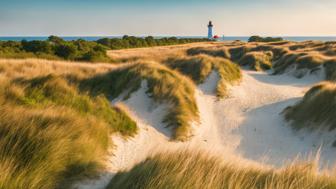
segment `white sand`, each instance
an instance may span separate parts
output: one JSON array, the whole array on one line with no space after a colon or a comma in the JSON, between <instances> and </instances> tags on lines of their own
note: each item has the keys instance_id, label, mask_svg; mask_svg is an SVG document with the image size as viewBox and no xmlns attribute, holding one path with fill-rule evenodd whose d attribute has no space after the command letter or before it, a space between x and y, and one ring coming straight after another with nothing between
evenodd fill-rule
<instances>
[{"instance_id":1,"label":"white sand","mask_svg":"<svg viewBox=\"0 0 336 189\"><path fill-rule=\"evenodd\" d=\"M231 87L230 98L218 101L214 95L214 91L218 77L217 73L212 73L205 83L199 86L196 97L200 113L201 124L192 124L195 129L195 135L191 141L185 143L173 142L169 140L171 133L161 121L166 112L167 105L156 105L146 94L146 82L142 83L142 88L131 96L127 101L123 102L128 108L131 116L137 123L140 129L138 134L134 138L124 139L118 136L112 136L113 140L117 147L113 150L114 156L110 157L107 173L103 173L101 178L95 181L89 181L80 184L75 188L86 189L103 189L116 172L129 169L149 155L162 150L181 148L200 148L220 154L227 159L234 158L241 158L241 162L260 164L270 166L282 166L287 162L297 158L307 159L311 154L315 155L321 146L321 163L325 165L326 163L335 164L336 150L330 146L336 133L321 134L317 132L312 134L304 131L294 132L286 123L280 114L284 108L297 102L311 85L323 79L321 73L298 79L288 75L272 76L267 74L250 71L243 71L243 82L238 86Z\"/></svg>"}]
</instances>

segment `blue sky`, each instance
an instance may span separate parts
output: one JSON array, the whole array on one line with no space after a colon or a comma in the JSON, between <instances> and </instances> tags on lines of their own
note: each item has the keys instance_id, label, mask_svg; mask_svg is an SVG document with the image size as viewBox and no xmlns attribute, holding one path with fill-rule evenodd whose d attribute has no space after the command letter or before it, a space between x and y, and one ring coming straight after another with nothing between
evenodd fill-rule
<instances>
[{"instance_id":1,"label":"blue sky","mask_svg":"<svg viewBox=\"0 0 336 189\"><path fill-rule=\"evenodd\" d=\"M206 35L206 26L208 21L212 20L214 24L215 34L231 36L268 35L279 36L336 36L336 0L229 0L135 0L30 0L0 0L0 36L23 36L52 35L71 36L118 35L172 35L195 36Z\"/></svg>"}]
</instances>

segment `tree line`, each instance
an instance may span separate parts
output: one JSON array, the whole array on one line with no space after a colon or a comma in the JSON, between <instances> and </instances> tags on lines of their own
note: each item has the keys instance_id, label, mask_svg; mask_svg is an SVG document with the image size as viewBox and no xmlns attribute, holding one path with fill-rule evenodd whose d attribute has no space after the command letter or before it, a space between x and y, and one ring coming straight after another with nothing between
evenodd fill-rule
<instances>
[{"instance_id":1,"label":"tree line","mask_svg":"<svg viewBox=\"0 0 336 189\"><path fill-rule=\"evenodd\" d=\"M107 55L107 50L112 49L120 49L131 48L148 47L168 45L183 44L187 43L207 41L207 39L197 38L178 38L174 37L164 38L155 38L151 36L143 38L131 36L124 36L121 38L105 38L94 41L88 41L81 39L68 41L56 36L51 36L46 40L42 41L38 40L28 41L24 40L20 41L0 41L0 57L5 58L29 58L33 57L49 59L58 59L82 61L99 62L110 62L111 60Z\"/></svg>"},{"instance_id":2,"label":"tree line","mask_svg":"<svg viewBox=\"0 0 336 189\"><path fill-rule=\"evenodd\" d=\"M255 36L251 36L248 40L248 42L274 42L283 41L284 39L280 37L265 37Z\"/></svg>"}]
</instances>

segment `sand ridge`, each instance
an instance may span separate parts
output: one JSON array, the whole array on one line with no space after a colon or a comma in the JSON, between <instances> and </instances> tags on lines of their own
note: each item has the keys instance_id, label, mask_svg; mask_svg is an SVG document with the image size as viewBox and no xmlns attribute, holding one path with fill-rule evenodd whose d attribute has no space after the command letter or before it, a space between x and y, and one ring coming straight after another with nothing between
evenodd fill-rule
<instances>
[{"instance_id":1,"label":"sand ridge","mask_svg":"<svg viewBox=\"0 0 336 189\"><path fill-rule=\"evenodd\" d=\"M221 101L215 97L214 92L219 75L214 71L203 84L199 85L195 95L200 115L200 123L193 123L195 136L188 142L176 142L170 140L170 129L165 127L162 121L168 105L155 103L146 95L146 82L142 82L142 87L127 100L122 102L127 108L131 117L136 121L140 129L138 134L133 138L125 139L119 136L113 136L113 141L116 146L113 150L113 154L109 159L109 164L107 170L98 180L84 182L74 188L82 189L92 188L97 189L104 189L109 181L117 171L130 169L136 164L146 159L149 155L166 150L182 148L201 148L221 155L227 159L239 159L249 165L254 165L281 167L287 162L297 158L307 159L320 151L321 161L333 164L336 151L330 146L332 135L325 137L323 142L319 133L308 134L307 132L294 132L283 119L280 113L289 105L296 103L313 84L322 80L324 73L318 73L299 79L287 74L273 76L267 73L243 70L243 79L241 84L230 88L230 97ZM119 103L121 98L113 103Z\"/></svg>"}]
</instances>

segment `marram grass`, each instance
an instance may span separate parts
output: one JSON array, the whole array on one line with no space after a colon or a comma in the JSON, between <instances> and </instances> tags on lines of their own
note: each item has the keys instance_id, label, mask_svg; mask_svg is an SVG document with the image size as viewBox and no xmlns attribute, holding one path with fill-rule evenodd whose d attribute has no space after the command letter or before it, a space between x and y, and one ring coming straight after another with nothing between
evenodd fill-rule
<instances>
[{"instance_id":1,"label":"marram grass","mask_svg":"<svg viewBox=\"0 0 336 189\"><path fill-rule=\"evenodd\" d=\"M134 135L137 129L136 124L122 111L111 106L108 99L104 96L91 96L87 93L80 91L77 84L69 81L66 75L82 75L79 73L90 73L90 69L73 66L73 70L63 69L70 66L59 64L49 64L44 65L32 62L23 64L19 61L1 61L0 90L0 188L9 189L42 189L69 188L74 181L95 175L99 170L103 169L105 158L108 154L110 144L110 134L117 131L125 136ZM62 72L67 74L50 75L51 72L58 73Z\"/></svg>"},{"instance_id":2,"label":"marram grass","mask_svg":"<svg viewBox=\"0 0 336 189\"><path fill-rule=\"evenodd\" d=\"M336 128L336 84L332 82L323 82L314 86L307 92L302 100L295 105L289 107L284 111L284 115L287 120L290 121L294 128L299 129L303 128L320 129L330 130Z\"/></svg>"},{"instance_id":3,"label":"marram grass","mask_svg":"<svg viewBox=\"0 0 336 189\"><path fill-rule=\"evenodd\" d=\"M117 173L115 177L110 182L107 189L200 189L332 189L336 187L335 178L325 174L318 174L318 165L314 162L303 162L295 164L279 169L275 169L253 166L240 166L239 161L229 162L205 152L176 151L178 152L161 153L149 158L133 167L131 170Z\"/></svg>"},{"instance_id":4,"label":"marram grass","mask_svg":"<svg viewBox=\"0 0 336 189\"><path fill-rule=\"evenodd\" d=\"M169 67L180 72L185 75L189 76L196 84L200 84L205 82L205 81L211 73L211 72L215 71L219 74L219 79L217 83L216 91L216 95L221 98L228 96L228 86L237 83L241 80L242 75L239 67L228 59L213 57L206 55L197 55L199 56L184 57L180 57L170 58L165 61L165 64Z\"/></svg>"},{"instance_id":5,"label":"marram grass","mask_svg":"<svg viewBox=\"0 0 336 189\"><path fill-rule=\"evenodd\" d=\"M239 61L239 64L243 66L246 66L253 70L257 71L261 71L268 70L272 68L272 63L273 55L272 51L259 52L255 51L254 52L250 52L245 54Z\"/></svg>"},{"instance_id":6,"label":"marram grass","mask_svg":"<svg viewBox=\"0 0 336 189\"><path fill-rule=\"evenodd\" d=\"M164 120L167 125L173 128L174 139L183 141L189 139L192 135L192 130L191 126L192 122L198 121L198 110L195 97L195 88L193 83L187 78L177 72L170 69L163 65L153 62L148 62L144 63L139 63L130 65L86 80L82 81L81 85L83 90L91 91L92 95L101 94L105 94L113 98L117 97L123 93L127 93L126 98L139 89L143 81L147 81L147 94L159 103L163 102L167 104L169 108Z\"/></svg>"}]
</instances>

